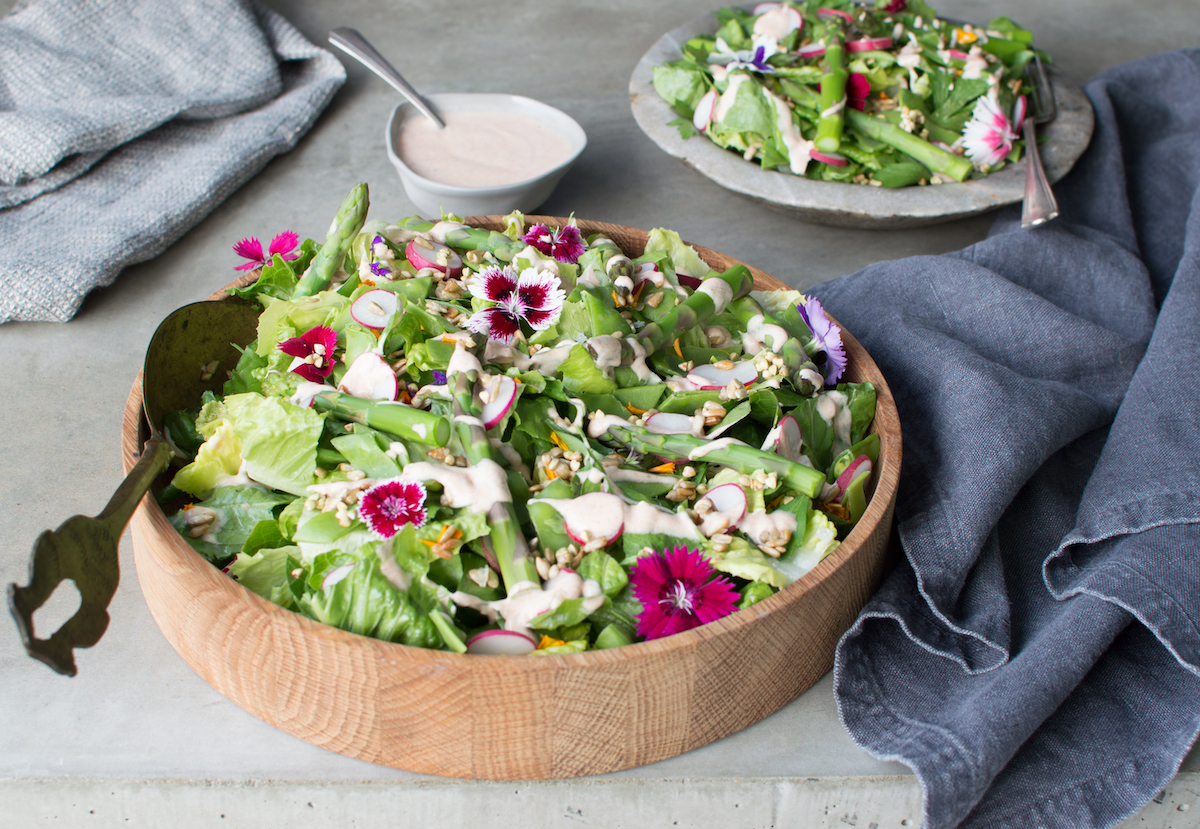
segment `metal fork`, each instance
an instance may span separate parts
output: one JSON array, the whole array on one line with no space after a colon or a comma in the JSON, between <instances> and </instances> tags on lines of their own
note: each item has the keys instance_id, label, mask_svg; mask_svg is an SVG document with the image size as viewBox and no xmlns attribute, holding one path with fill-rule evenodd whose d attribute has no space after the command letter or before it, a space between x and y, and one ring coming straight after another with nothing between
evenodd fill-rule
<instances>
[{"instance_id":1,"label":"metal fork","mask_svg":"<svg viewBox=\"0 0 1200 829\"><path fill-rule=\"evenodd\" d=\"M1026 66L1025 79L1029 87L1026 112L1022 125L1022 130L1028 162L1021 223L1022 227L1037 226L1058 216L1058 207L1044 171L1037 145L1035 125L1048 123L1056 117L1056 103L1045 69L1035 53L1034 59Z\"/></svg>"}]
</instances>

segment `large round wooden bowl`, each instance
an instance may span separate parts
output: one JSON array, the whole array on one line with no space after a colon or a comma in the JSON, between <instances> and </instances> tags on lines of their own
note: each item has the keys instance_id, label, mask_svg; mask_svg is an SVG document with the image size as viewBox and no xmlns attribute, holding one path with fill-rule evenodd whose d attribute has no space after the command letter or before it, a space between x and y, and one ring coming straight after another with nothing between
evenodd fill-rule
<instances>
[{"instance_id":1,"label":"large round wooden bowl","mask_svg":"<svg viewBox=\"0 0 1200 829\"><path fill-rule=\"evenodd\" d=\"M835 644L882 579L901 459L900 425L890 389L875 364L854 337L842 332L849 358L848 381L872 381L879 397L874 429L881 437L881 457L868 510L848 538L814 570L774 596L713 623L668 638L581 654L518 658L466 655L401 646L334 629L268 602L227 577L191 549L151 497L144 498L132 521L136 571L150 610L168 640L193 669L224 695L266 722L317 745L370 762L428 774L481 779L546 779L598 774L651 763L697 748L755 723L799 696L831 668ZM133 466L146 436L138 379L128 400L121 439L125 469ZM583 233L604 232L633 256L642 254L646 233L621 226L579 221ZM722 271L738 261L697 246L706 262ZM783 284L752 267L759 288L782 288ZM467 219L470 224L501 228L499 216ZM530 216L528 220L561 226L566 219Z\"/></svg>"}]
</instances>

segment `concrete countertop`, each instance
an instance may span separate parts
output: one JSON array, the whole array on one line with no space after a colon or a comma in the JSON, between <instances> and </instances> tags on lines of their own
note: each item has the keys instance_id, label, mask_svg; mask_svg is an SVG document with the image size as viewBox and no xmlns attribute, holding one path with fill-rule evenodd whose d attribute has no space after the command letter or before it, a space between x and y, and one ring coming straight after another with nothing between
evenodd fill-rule
<instances>
[{"instance_id":1,"label":"concrete countertop","mask_svg":"<svg viewBox=\"0 0 1200 829\"><path fill-rule=\"evenodd\" d=\"M41 825L222 827L456 825L723 826L899 827L919 824L921 792L907 766L873 759L852 742L839 724L829 676L774 716L715 744L654 765L600 777L550 782L484 783L427 777L355 761L298 740L257 720L214 691L177 656L156 628L138 589L127 533L121 551L123 579L110 610L113 623L98 646L76 653L80 675L68 680L25 656L11 624L0 639L0 828ZM627 95L629 76L638 59L662 33L714 7L704 0L582 2L359 0L339 5L302 0L265 0L318 44L334 26L358 27L419 90L511 92L538 98L569 112L588 132L590 146L541 211L635 226L673 228L687 240L736 256L801 289L880 260L955 250L985 237L991 215L916 230L866 231L808 225L731 194L661 152L634 124ZM121 414L152 331L167 312L216 290L234 277L232 244L247 234L267 238L286 228L320 240L343 195L359 180L371 184L372 216L399 218L413 213L382 147L384 126L399 96L347 57L349 80L309 134L157 259L125 270L113 287L94 292L70 324L11 323L0 327L0 346L11 378L0 401L2 475L0 479L0 581L26 583L29 552L37 535L74 514L99 513L122 477L118 449ZM1200 22L1194 0L1005 1L949 0L935 5L945 15L973 21L1007 14L1035 32L1039 46L1055 57L1060 77L1079 84L1111 64L1200 42ZM1200 760L1194 751L1171 787L1123 826L1195 827L1200 813ZM53 629L76 606L57 596L38 618L43 630Z\"/></svg>"}]
</instances>

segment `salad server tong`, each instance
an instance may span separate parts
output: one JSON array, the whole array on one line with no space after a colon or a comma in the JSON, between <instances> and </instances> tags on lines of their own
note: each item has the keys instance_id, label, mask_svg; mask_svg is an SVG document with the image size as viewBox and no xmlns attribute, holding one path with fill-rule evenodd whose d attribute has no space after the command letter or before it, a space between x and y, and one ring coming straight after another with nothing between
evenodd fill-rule
<instances>
[{"instance_id":1,"label":"salad server tong","mask_svg":"<svg viewBox=\"0 0 1200 829\"><path fill-rule=\"evenodd\" d=\"M68 677L77 673L73 649L96 645L109 624L108 606L119 583L118 547L121 535L143 495L171 461L174 451L163 435L162 423L169 412L194 408L205 389L218 390L241 355L233 343L245 343L255 339L258 314L254 306L235 300L197 302L181 307L166 317L150 339L142 372L143 409L151 434L138 461L97 517L77 515L67 519L56 531L45 530L36 541L31 555L29 585L8 584L8 605L28 654ZM78 611L48 638L37 638L33 615L66 579L73 581L82 599Z\"/></svg>"},{"instance_id":2,"label":"salad server tong","mask_svg":"<svg viewBox=\"0 0 1200 829\"><path fill-rule=\"evenodd\" d=\"M1046 176L1037 145L1036 126L1047 124L1055 118L1057 113L1055 99L1044 67L1036 54L1026 68L1025 79L1029 87L1026 112L1022 122L1022 135L1028 160L1021 221L1021 227L1026 228L1039 225L1058 216L1058 206Z\"/></svg>"}]
</instances>

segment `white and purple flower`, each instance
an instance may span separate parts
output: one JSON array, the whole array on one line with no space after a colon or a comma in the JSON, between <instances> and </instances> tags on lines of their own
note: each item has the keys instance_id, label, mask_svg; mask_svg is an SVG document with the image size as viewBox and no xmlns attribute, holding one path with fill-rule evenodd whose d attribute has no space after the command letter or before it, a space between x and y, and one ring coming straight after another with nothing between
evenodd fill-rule
<instances>
[{"instance_id":1,"label":"white and purple flower","mask_svg":"<svg viewBox=\"0 0 1200 829\"><path fill-rule=\"evenodd\" d=\"M1022 95L1014 108L1014 118L1011 122L1003 112L994 93L978 98L970 121L964 126L962 144L965 154L973 163L976 168L982 170L999 165L1012 149L1012 143L1020 136L1013 130L1013 125L1023 122L1025 107L1025 99Z\"/></svg>"},{"instance_id":2,"label":"white and purple flower","mask_svg":"<svg viewBox=\"0 0 1200 829\"><path fill-rule=\"evenodd\" d=\"M752 40L752 50L733 50L722 37L716 38L716 50L708 55L708 63L723 65L728 72L739 67L762 73L773 73L775 68L766 61L779 52L777 40L773 37L762 35L755 35Z\"/></svg>"},{"instance_id":3,"label":"white and purple flower","mask_svg":"<svg viewBox=\"0 0 1200 829\"><path fill-rule=\"evenodd\" d=\"M427 516L425 505L427 491L421 483L394 478L376 484L364 492L359 503L359 514L371 532L381 539L393 538L407 523L419 528L425 523Z\"/></svg>"},{"instance_id":4,"label":"white and purple flower","mask_svg":"<svg viewBox=\"0 0 1200 829\"><path fill-rule=\"evenodd\" d=\"M521 241L532 246L543 254L565 263L574 264L584 252L586 248L579 229L573 225L552 229L542 224L535 224L521 237Z\"/></svg>"},{"instance_id":5,"label":"white and purple flower","mask_svg":"<svg viewBox=\"0 0 1200 829\"><path fill-rule=\"evenodd\" d=\"M823 373L827 384L833 384L841 377L846 367L847 359L839 328L829 318L818 299L814 297L805 297L805 301L796 307L804 323L813 332L814 342L820 352L824 354Z\"/></svg>"},{"instance_id":6,"label":"white and purple flower","mask_svg":"<svg viewBox=\"0 0 1200 829\"><path fill-rule=\"evenodd\" d=\"M466 326L473 332L483 334L503 344L510 344L518 333L523 321L536 331L544 330L559 319L565 298L558 276L550 272L527 268L518 273L511 266L501 267L490 266L476 274L469 286L472 296L494 303L478 311L469 318Z\"/></svg>"}]
</instances>

